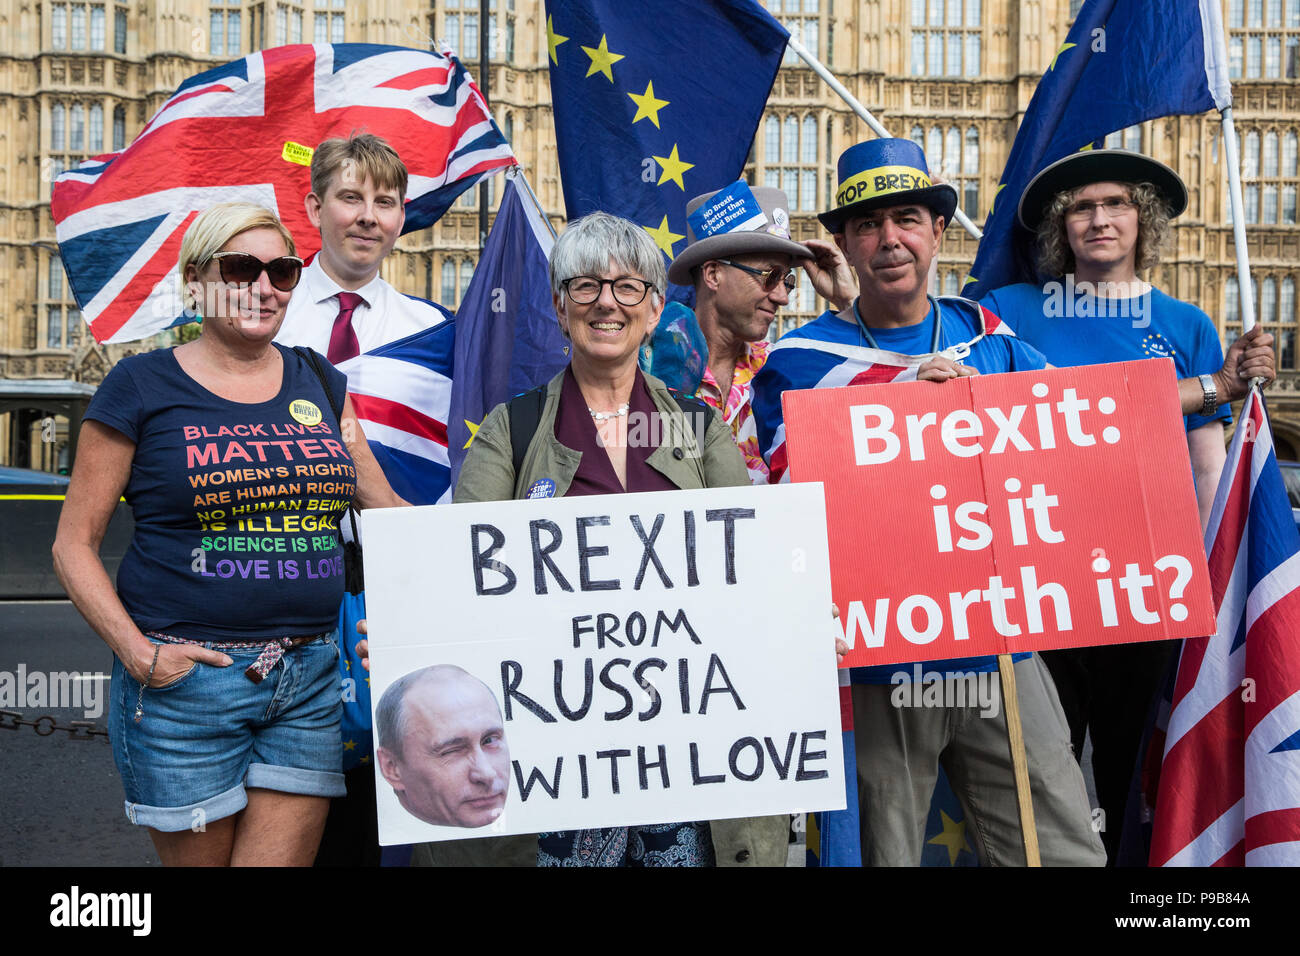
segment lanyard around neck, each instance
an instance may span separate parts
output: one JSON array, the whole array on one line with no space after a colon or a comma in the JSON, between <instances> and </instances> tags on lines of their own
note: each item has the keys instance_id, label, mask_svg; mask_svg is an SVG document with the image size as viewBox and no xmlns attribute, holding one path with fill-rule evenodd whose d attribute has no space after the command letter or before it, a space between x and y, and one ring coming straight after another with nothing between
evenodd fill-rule
<instances>
[{"instance_id":1,"label":"lanyard around neck","mask_svg":"<svg viewBox=\"0 0 1300 956\"><path fill-rule=\"evenodd\" d=\"M931 296L927 295L927 301L935 317L932 341L930 352L934 355L938 353L941 339L942 329L941 315L936 301ZM881 350L879 346L862 317L859 308L859 301L856 297L853 302L854 315L858 325L869 347L874 349Z\"/></svg>"},{"instance_id":2,"label":"lanyard around neck","mask_svg":"<svg viewBox=\"0 0 1300 956\"><path fill-rule=\"evenodd\" d=\"M986 335L981 316L981 332L969 341L956 343L940 351L942 332L941 314L937 301L931 296L927 295L927 300L935 317L935 323L930 354L941 355L954 361L959 361L969 355L972 347ZM863 319L859 310L858 299L854 299L853 306L854 315L860 330L870 348L881 350Z\"/></svg>"}]
</instances>

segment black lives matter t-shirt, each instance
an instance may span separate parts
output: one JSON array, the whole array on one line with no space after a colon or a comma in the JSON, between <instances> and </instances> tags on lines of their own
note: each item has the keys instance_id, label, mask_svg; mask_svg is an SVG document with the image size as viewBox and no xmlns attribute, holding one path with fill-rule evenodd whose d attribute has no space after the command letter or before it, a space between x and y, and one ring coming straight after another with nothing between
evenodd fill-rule
<instances>
[{"instance_id":1,"label":"black lives matter t-shirt","mask_svg":"<svg viewBox=\"0 0 1300 956\"><path fill-rule=\"evenodd\" d=\"M356 473L329 402L313 369L299 354L276 345L283 359L282 387L272 401L250 404L228 401L203 388L183 371L169 348L131 357L118 362L94 395L85 417L119 430L137 445L125 496L135 518L134 537L116 578L119 596L137 626L202 641L240 641L318 633L334 628L343 591L343 558L337 528L355 492ZM336 403L342 407L346 378L322 360Z\"/></svg>"}]
</instances>

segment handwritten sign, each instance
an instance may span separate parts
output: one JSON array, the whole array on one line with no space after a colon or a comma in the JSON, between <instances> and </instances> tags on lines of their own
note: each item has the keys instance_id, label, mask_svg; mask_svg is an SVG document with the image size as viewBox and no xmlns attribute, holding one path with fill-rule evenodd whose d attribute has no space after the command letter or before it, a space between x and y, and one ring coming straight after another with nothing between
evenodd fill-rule
<instances>
[{"instance_id":1,"label":"handwritten sign","mask_svg":"<svg viewBox=\"0 0 1300 956\"><path fill-rule=\"evenodd\" d=\"M556 830L724 818L843 808L844 784L822 488L809 485L532 500L371 511L363 514L376 738L376 770L381 844Z\"/></svg>"}]
</instances>

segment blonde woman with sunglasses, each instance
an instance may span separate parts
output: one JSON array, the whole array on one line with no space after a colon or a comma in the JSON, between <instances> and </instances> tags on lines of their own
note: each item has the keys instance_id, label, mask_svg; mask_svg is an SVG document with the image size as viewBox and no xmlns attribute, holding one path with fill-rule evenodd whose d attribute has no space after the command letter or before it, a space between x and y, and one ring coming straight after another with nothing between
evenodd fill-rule
<instances>
[{"instance_id":1,"label":"blonde woman with sunglasses","mask_svg":"<svg viewBox=\"0 0 1300 956\"><path fill-rule=\"evenodd\" d=\"M131 822L146 826L165 865L311 865L331 798L344 792L338 741L341 701L336 670L336 616L344 585L338 522L347 509L401 505L373 459L347 398L345 377L309 350L291 350L272 343L302 269L291 235L272 213L257 205L225 202L198 215L182 240L179 268L187 305L201 317L202 332L194 342L125 358L112 370L90 403L54 547L55 569L78 610L115 653L108 728ZM117 502L123 495L134 512L135 534L114 588L97 552Z\"/></svg>"}]
</instances>

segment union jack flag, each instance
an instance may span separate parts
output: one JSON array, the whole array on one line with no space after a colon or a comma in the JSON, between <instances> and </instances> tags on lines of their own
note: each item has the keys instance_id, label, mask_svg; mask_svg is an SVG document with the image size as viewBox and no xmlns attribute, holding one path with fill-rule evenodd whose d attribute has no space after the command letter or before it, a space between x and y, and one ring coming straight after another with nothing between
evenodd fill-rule
<instances>
[{"instance_id":1,"label":"union jack flag","mask_svg":"<svg viewBox=\"0 0 1300 956\"><path fill-rule=\"evenodd\" d=\"M393 490L416 506L450 501L450 464L446 423L449 415L455 347L455 320L449 320L341 363L337 368L348 376L348 391L355 413L374 455Z\"/></svg>"},{"instance_id":2,"label":"union jack flag","mask_svg":"<svg viewBox=\"0 0 1300 956\"><path fill-rule=\"evenodd\" d=\"M818 388L914 381L919 368L931 355L909 355L795 334L782 337L769 351L767 361L755 380L754 411L760 446L770 466L769 483L789 482L781 394L787 389ZM946 325L941 350L960 344L969 345L973 355L983 350L979 343L987 335L1015 335L994 313L969 300L958 297L942 297ZM952 328L952 315L961 316L969 321ZM966 362L979 367L978 359ZM848 322L855 322L851 312L847 316Z\"/></svg>"},{"instance_id":3,"label":"union jack flag","mask_svg":"<svg viewBox=\"0 0 1300 956\"><path fill-rule=\"evenodd\" d=\"M133 341L186 321L176 269L182 236L199 211L219 202L239 200L257 203L276 212L294 237L304 260L319 250L319 237L306 218L304 199L310 188L310 150L323 139L364 130L386 139L404 160L410 172L404 232L428 227L466 190L483 177L515 163L511 149L492 119L472 78L453 55L371 44L314 44L271 48L186 79L124 151L98 156L59 176L50 204L63 260L75 298L98 342Z\"/></svg>"},{"instance_id":4,"label":"union jack flag","mask_svg":"<svg viewBox=\"0 0 1300 956\"><path fill-rule=\"evenodd\" d=\"M1169 719L1155 815L1150 862L1154 865L1299 865L1300 854L1300 544L1277 463L1263 397L1253 388L1246 400L1218 488L1206 536L1208 562L1219 627L1215 635L1184 641Z\"/></svg>"}]
</instances>

